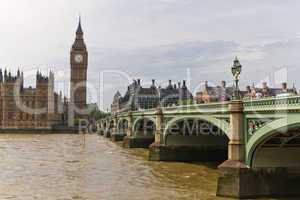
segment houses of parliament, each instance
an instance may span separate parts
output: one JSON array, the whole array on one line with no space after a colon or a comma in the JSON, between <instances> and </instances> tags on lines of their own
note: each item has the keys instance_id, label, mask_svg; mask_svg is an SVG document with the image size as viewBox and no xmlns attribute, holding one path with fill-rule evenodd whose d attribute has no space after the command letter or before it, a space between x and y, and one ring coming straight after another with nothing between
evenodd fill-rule
<instances>
[{"instance_id":1,"label":"houses of parliament","mask_svg":"<svg viewBox=\"0 0 300 200\"><path fill-rule=\"evenodd\" d=\"M50 130L57 126L74 126L74 118L83 116L82 112L86 107L86 88L87 72L88 54L84 40L80 19L79 21L75 40L71 48L70 57L70 69L71 73L70 80L70 99L63 97L61 92L57 93L54 89L54 74L51 70L48 75L44 75L39 71L36 72L36 88L24 87L24 75L22 71L18 70L16 75L13 75L5 69L5 70L0 69L0 130L11 129L35 129L33 130L40 129Z\"/></svg>"}]
</instances>

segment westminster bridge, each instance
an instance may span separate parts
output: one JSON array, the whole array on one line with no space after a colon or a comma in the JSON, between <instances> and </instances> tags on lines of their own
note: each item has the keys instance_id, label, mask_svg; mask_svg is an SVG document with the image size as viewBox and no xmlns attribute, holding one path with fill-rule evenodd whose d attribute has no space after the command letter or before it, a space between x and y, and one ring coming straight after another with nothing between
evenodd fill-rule
<instances>
[{"instance_id":1,"label":"westminster bridge","mask_svg":"<svg viewBox=\"0 0 300 200\"><path fill-rule=\"evenodd\" d=\"M160 107L153 109L120 113L102 120L99 124L104 135L116 141L123 140L124 147L149 147L149 160L158 161L219 161L223 162L219 167L222 173L218 180L217 195L243 198L250 197L273 196L287 196L300 195L299 189L300 179L300 96L292 96L288 97L276 97L254 100L235 100L226 102L202 104L197 104L169 107Z\"/></svg>"}]
</instances>

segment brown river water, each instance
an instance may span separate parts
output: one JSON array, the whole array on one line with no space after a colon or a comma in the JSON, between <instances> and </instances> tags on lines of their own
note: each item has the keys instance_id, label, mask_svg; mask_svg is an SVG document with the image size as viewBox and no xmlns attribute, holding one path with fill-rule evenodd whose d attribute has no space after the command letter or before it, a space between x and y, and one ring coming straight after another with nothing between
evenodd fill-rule
<instances>
[{"instance_id":1,"label":"brown river water","mask_svg":"<svg viewBox=\"0 0 300 200\"><path fill-rule=\"evenodd\" d=\"M227 198L220 198L215 196L217 178L219 174L215 164L184 163L170 162L153 162L147 161L147 150L143 149L124 149L119 144L113 143L107 139L97 135L85 135L85 146L82 135L72 135L68 134L52 135L8 134L6 135L0 135L0 200L12 200L16 199L25 200L134 200L148 200L152 199L171 200L177 199L188 200L221 200Z\"/></svg>"}]
</instances>

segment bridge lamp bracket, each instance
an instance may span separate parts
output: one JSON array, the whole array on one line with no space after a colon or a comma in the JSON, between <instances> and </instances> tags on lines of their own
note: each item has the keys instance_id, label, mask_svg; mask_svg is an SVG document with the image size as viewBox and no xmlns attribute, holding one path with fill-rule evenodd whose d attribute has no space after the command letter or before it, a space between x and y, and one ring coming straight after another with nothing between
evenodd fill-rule
<instances>
[{"instance_id":1,"label":"bridge lamp bracket","mask_svg":"<svg viewBox=\"0 0 300 200\"><path fill-rule=\"evenodd\" d=\"M231 71L234 78L235 83L233 95L232 99L234 100L238 100L242 98L241 97L239 87L239 80L242 69L242 66L237 58L237 56L234 61L232 68L231 66Z\"/></svg>"}]
</instances>

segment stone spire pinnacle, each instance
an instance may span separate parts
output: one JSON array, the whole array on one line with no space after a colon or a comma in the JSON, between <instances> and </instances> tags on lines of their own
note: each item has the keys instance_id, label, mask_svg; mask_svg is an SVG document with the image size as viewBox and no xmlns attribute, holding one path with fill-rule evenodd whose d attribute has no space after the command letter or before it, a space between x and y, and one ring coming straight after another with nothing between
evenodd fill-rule
<instances>
[{"instance_id":1,"label":"stone spire pinnacle","mask_svg":"<svg viewBox=\"0 0 300 200\"><path fill-rule=\"evenodd\" d=\"M81 16L79 16L79 21L76 33L76 35L83 35L83 32L81 24Z\"/></svg>"}]
</instances>

